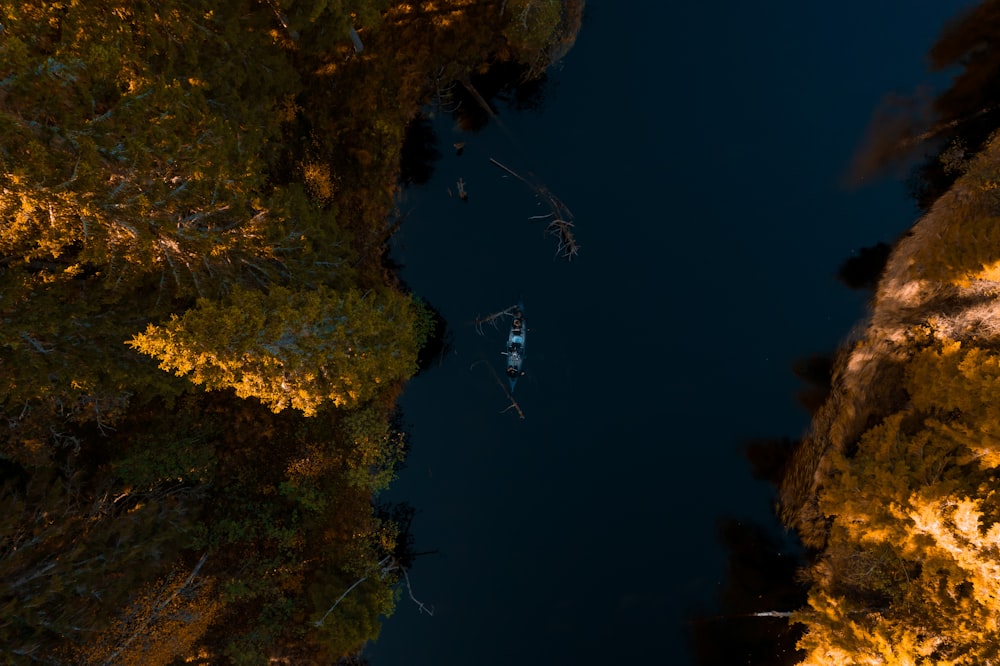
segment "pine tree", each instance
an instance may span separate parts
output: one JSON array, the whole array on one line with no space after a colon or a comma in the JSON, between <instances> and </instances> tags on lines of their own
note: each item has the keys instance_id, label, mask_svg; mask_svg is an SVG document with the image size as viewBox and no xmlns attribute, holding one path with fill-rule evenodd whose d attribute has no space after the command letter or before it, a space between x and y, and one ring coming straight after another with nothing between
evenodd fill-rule
<instances>
[{"instance_id":1,"label":"pine tree","mask_svg":"<svg viewBox=\"0 0 1000 666\"><path fill-rule=\"evenodd\" d=\"M323 288L310 291L293 291L276 286L266 293L237 288L227 304L200 298L196 307L162 325L151 325L128 343L136 349L159 360L161 369L186 377L209 390L232 388L240 398L256 397L276 412L291 407L311 416L327 400L337 406L351 406L374 395L383 386L409 377L416 370L415 308L410 300L394 292L338 292Z\"/></svg>"}]
</instances>

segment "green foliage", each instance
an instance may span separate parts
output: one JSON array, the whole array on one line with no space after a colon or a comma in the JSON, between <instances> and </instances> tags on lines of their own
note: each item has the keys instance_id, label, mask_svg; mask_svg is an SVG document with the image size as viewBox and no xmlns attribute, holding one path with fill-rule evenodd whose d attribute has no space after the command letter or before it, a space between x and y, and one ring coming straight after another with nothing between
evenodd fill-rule
<instances>
[{"instance_id":1,"label":"green foliage","mask_svg":"<svg viewBox=\"0 0 1000 666\"><path fill-rule=\"evenodd\" d=\"M398 526L376 517L371 498L390 482L405 445L389 424L393 403L434 323L428 309L388 286L382 259L405 127L440 78L460 78L489 60L512 56L496 3L394 5L387 0L166 0L153 7L115 0L78 3L0 1L0 413L0 455L4 468L0 530L12 547L0 554L0 572L8 587L0 599L0 659L71 663L166 663L199 655L212 663L329 663L377 636L379 617L392 612ZM550 41L552 6L529 8L531 29L519 35L525 49ZM367 575L320 628L312 625L352 582ZM360 33L365 51L355 54L350 29Z\"/></svg>"},{"instance_id":2,"label":"green foliage","mask_svg":"<svg viewBox=\"0 0 1000 666\"><path fill-rule=\"evenodd\" d=\"M5 621L0 628L0 642L6 651L34 655L41 660L54 657L62 646L60 641L85 641L92 632L105 628L111 619L105 609L114 609L126 603L135 586L161 573L185 539L194 517L190 510L197 497L193 491L100 495L92 502L83 502L80 474L67 479L50 472L36 472L22 488L9 481L0 491L4 508L0 521L8 546L0 557L0 573L6 583L0 602Z\"/></svg>"},{"instance_id":3,"label":"green foliage","mask_svg":"<svg viewBox=\"0 0 1000 666\"><path fill-rule=\"evenodd\" d=\"M388 581L382 580L377 571L342 599L335 609L316 630L317 640L326 646L330 653L342 658L357 652L357 646L377 639L380 631L379 617L392 615L395 602L393 587L387 582L396 582L394 577ZM330 604L355 582L346 577L338 580L342 587L315 587L311 591L315 606L322 611L317 615L323 615L322 604Z\"/></svg>"},{"instance_id":4,"label":"green foliage","mask_svg":"<svg viewBox=\"0 0 1000 666\"><path fill-rule=\"evenodd\" d=\"M130 443L133 447L128 454L115 461L115 469L124 484L138 488L150 488L167 481L182 483L204 483L211 479L216 461L212 444L208 439L196 435L185 437L180 433L169 431L165 433L152 433L146 436L138 435Z\"/></svg>"},{"instance_id":5,"label":"green foliage","mask_svg":"<svg viewBox=\"0 0 1000 666\"><path fill-rule=\"evenodd\" d=\"M504 31L515 47L525 52L544 52L555 41L562 18L563 6L562 0L510 0L505 7L510 16L508 26Z\"/></svg>"},{"instance_id":6,"label":"green foliage","mask_svg":"<svg viewBox=\"0 0 1000 666\"><path fill-rule=\"evenodd\" d=\"M298 91L298 77L286 53L265 36L270 19L259 11L249 23L236 11L244 3L233 1L225 9L207 1L201 7L162 5L154 16L114 2L40 10L36 19L58 26L64 39L54 46L37 41L0 72L11 92L3 112L5 177L0 215L15 222L0 233L0 251L30 258L59 257L71 251L81 263L116 266L118 280L135 278L137 273L157 270L173 278L178 289L192 290L241 261L267 259L270 248L264 239L281 226L265 225L268 169L282 133L282 116L275 110L282 100ZM28 40L35 25L18 20L9 10L5 30ZM24 119L46 117L43 125Z\"/></svg>"},{"instance_id":7,"label":"green foliage","mask_svg":"<svg viewBox=\"0 0 1000 666\"><path fill-rule=\"evenodd\" d=\"M387 416L373 405L370 404L348 414L343 420L342 429L351 447L348 465L347 480L352 485L369 489L374 492L386 489L395 477L396 466L402 461L405 450L405 441L402 433L393 432L390 427Z\"/></svg>"},{"instance_id":8,"label":"green foliage","mask_svg":"<svg viewBox=\"0 0 1000 666\"><path fill-rule=\"evenodd\" d=\"M503 4L505 25L503 32L513 53L515 59L529 66L531 75L537 75L564 56L572 48L582 23L585 0L509 0Z\"/></svg>"},{"instance_id":9,"label":"green foliage","mask_svg":"<svg viewBox=\"0 0 1000 666\"><path fill-rule=\"evenodd\" d=\"M435 330L437 324L435 313L425 301L418 297L414 299L413 304L415 311L415 338L419 348L423 348L430 340Z\"/></svg>"}]
</instances>

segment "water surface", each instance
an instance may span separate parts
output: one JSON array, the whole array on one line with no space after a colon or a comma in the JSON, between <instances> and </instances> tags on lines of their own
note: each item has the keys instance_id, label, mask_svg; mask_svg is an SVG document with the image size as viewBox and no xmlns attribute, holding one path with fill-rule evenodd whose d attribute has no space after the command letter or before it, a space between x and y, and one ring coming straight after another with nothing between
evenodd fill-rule
<instances>
[{"instance_id":1,"label":"water surface","mask_svg":"<svg viewBox=\"0 0 1000 666\"><path fill-rule=\"evenodd\" d=\"M726 557L716 527L725 517L760 523L781 534L771 515L772 490L751 477L741 449L751 437L799 436L809 417L796 402L792 361L836 346L865 310L865 293L847 291L834 277L839 263L863 246L891 240L912 222L914 213L901 183L890 181L852 192L841 181L874 107L887 91L909 92L927 80L923 57L944 21L968 3L848 2L832 7L790 2L657 3L591 0L578 44L555 72L542 113L517 113L501 108L501 120L478 134L461 133L444 113L434 119L445 156L428 185L407 191L402 207L409 215L392 246L407 284L441 311L453 328L453 352L410 384L402 401L414 446L406 468L385 498L416 504L417 550L440 552L418 558L410 577L415 595L436 609L430 618L405 598L367 655L377 666L643 663L692 665L686 642L693 608L713 609L726 577ZM505 331L488 328L479 336L470 320L515 303L522 296L530 332L525 376L515 393L527 419L502 412L508 402L481 360L502 371ZM572 264L554 258L555 244L529 216L544 212L530 190L488 163L491 157L538 178L574 212L581 250ZM468 203L449 196L459 177L467 184ZM449 149L457 141L468 142L460 158Z\"/></svg>"}]
</instances>

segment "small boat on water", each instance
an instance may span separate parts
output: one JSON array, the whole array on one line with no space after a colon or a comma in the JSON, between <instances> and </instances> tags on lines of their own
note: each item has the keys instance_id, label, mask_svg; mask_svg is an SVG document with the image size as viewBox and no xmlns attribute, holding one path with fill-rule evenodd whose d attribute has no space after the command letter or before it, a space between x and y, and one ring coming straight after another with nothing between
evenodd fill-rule
<instances>
[{"instance_id":1,"label":"small boat on water","mask_svg":"<svg viewBox=\"0 0 1000 666\"><path fill-rule=\"evenodd\" d=\"M513 314L513 321L508 336L506 351L502 352L507 358L506 372L511 392L513 391L519 377L524 375L523 365L525 354L526 324L523 312L523 303L519 303Z\"/></svg>"}]
</instances>

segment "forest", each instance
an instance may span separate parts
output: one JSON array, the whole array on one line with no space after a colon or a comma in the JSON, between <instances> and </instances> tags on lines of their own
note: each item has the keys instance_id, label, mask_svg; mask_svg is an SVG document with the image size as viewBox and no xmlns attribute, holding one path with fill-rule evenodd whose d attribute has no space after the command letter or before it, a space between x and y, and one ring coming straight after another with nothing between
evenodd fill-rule
<instances>
[{"instance_id":1,"label":"forest","mask_svg":"<svg viewBox=\"0 0 1000 666\"><path fill-rule=\"evenodd\" d=\"M524 80L539 76L571 46L584 4L579 0L171 0L150 4L110 0L0 0L0 580L0 662L72 664L360 663L359 652L395 607L414 555L408 532L411 509L379 501L408 446L395 404L435 329L434 311L399 283L384 255L394 225L405 136L421 109L490 68L509 66Z\"/></svg>"},{"instance_id":2,"label":"forest","mask_svg":"<svg viewBox=\"0 0 1000 666\"><path fill-rule=\"evenodd\" d=\"M875 290L869 318L856 337L845 344L834 365L832 393L815 415L810 432L793 455L781 487L781 518L799 534L810 562L801 575L808 588L808 603L791 617L803 631L798 646L801 666L894 665L984 665L1000 663L1000 494L1000 310L1000 60L1000 1L987 0L947 25L929 55L933 68L957 70L948 89L910 116L881 112L861 164L868 169L919 159L910 184L923 217L894 244Z\"/></svg>"}]
</instances>

